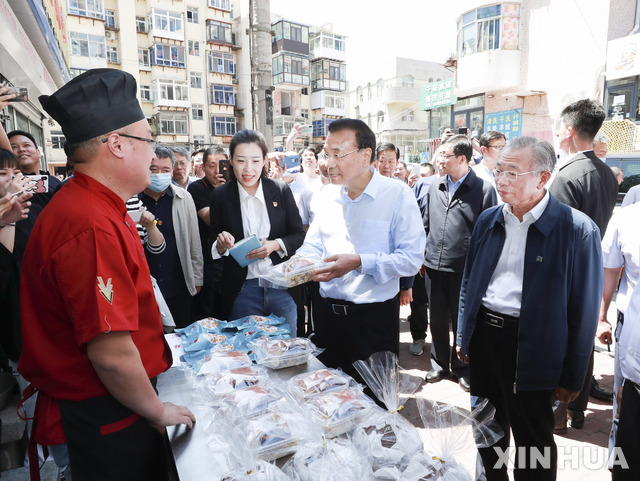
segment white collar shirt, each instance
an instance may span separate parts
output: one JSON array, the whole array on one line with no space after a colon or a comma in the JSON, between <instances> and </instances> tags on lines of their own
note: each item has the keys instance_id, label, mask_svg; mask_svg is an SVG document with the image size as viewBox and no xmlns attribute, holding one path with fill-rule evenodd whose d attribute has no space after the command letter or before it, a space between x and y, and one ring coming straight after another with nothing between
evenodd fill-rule
<instances>
[{"instance_id":1,"label":"white collar shirt","mask_svg":"<svg viewBox=\"0 0 640 481\"><path fill-rule=\"evenodd\" d=\"M524 270L524 261L528 229L534 222L538 220L548 205L550 195L547 191L541 201L523 216L522 223L512 212L511 207L507 204L503 204L503 210L505 234L505 241L497 264L490 281L486 292L482 300L482 305L488 309L508 316L519 317L521 305Z\"/></svg>"},{"instance_id":2,"label":"white collar shirt","mask_svg":"<svg viewBox=\"0 0 640 481\"><path fill-rule=\"evenodd\" d=\"M255 234L261 241L267 239L270 233L271 227L263 191L262 181L261 180L254 195L248 193L238 181L238 187L244 236L245 238ZM247 279L252 279L257 278L267 273L273 264L270 258L266 257L248 265L248 270Z\"/></svg>"},{"instance_id":3,"label":"white collar shirt","mask_svg":"<svg viewBox=\"0 0 640 481\"><path fill-rule=\"evenodd\" d=\"M460 186L464 181L468 175L471 169L469 168L465 175L460 178L459 180L454 183L451 178L447 173L446 178L447 176L448 197L449 202L450 204L453 197L454 197L455 193Z\"/></svg>"}]
</instances>

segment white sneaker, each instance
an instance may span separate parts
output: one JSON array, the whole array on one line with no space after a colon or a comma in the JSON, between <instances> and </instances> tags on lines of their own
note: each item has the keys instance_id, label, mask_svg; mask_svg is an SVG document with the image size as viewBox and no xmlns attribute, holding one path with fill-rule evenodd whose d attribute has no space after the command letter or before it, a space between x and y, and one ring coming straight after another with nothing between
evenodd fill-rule
<instances>
[{"instance_id":1,"label":"white sneaker","mask_svg":"<svg viewBox=\"0 0 640 481\"><path fill-rule=\"evenodd\" d=\"M410 354L417 356L421 355L423 352L423 348L425 341L424 339L417 339L419 340L414 340L410 345L408 349Z\"/></svg>"}]
</instances>

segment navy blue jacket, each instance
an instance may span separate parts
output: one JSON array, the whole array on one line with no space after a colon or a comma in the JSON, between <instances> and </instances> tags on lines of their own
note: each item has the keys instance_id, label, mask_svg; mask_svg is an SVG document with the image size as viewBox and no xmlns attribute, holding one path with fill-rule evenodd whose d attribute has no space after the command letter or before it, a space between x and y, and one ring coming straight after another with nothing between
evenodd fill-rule
<instances>
[{"instance_id":1,"label":"navy blue jacket","mask_svg":"<svg viewBox=\"0 0 640 481\"><path fill-rule=\"evenodd\" d=\"M599 229L589 217L550 196L549 203L540 218L529 227L526 242L521 311L520 311L515 390L552 390L559 386L574 392L581 390L593 346L603 286L603 270ZM460 296L457 341L465 356L475 327L477 314L504 245L505 233L502 205L482 212L474 228L466 260Z\"/></svg>"}]
</instances>

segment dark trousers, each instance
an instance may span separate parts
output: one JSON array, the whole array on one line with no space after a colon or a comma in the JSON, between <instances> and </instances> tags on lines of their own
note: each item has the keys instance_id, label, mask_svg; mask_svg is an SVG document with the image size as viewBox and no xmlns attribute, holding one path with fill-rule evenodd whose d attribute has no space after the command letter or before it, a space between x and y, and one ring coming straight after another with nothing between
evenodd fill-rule
<instances>
[{"instance_id":1,"label":"dark trousers","mask_svg":"<svg viewBox=\"0 0 640 481\"><path fill-rule=\"evenodd\" d=\"M427 268L426 272L430 282L430 291L428 292L430 321L430 330L432 338L431 355L432 368L436 370L442 369L446 371L453 370L460 376L465 375L465 371L450 344L449 327L450 322L455 337L457 330L458 305L462 278L462 273L439 271Z\"/></svg>"},{"instance_id":2,"label":"dark trousers","mask_svg":"<svg viewBox=\"0 0 640 481\"><path fill-rule=\"evenodd\" d=\"M618 427L615 446L621 449L625 460L628 465L628 469L624 469L618 462L613 468L612 481L637 481L640 477L640 395L635 384L626 379L623 389L621 405L620 417L618 421ZM617 459L621 462L621 456Z\"/></svg>"},{"instance_id":3,"label":"dark trousers","mask_svg":"<svg viewBox=\"0 0 640 481\"><path fill-rule=\"evenodd\" d=\"M191 322L193 322L208 317L212 317L214 311L216 299L216 286L214 280L213 264L205 262L203 269L203 285L199 293L192 297Z\"/></svg>"},{"instance_id":4,"label":"dark trousers","mask_svg":"<svg viewBox=\"0 0 640 481\"><path fill-rule=\"evenodd\" d=\"M593 377L594 361L594 352L592 349L591 356L589 362L582 389L577 398L568 404L567 407L569 410L576 411L586 411L590 394L592 377Z\"/></svg>"},{"instance_id":5,"label":"dark trousers","mask_svg":"<svg viewBox=\"0 0 640 481\"><path fill-rule=\"evenodd\" d=\"M505 434L493 447L478 449L485 468L487 481L508 481L507 465L502 464L496 469L500 457L494 448L499 448L501 454L509 447L511 429L515 440L516 452L514 471L515 481L528 480L535 481L556 480L557 450L553 437L554 419L552 409L553 391L514 391L516 372L517 346L517 329L498 328L486 325L479 315L469 348L470 375L471 395L487 398L496 409L495 419L502 428ZM529 456L533 452L545 455L545 449L551 466L546 469L538 464L531 468ZM522 454L517 448L524 447ZM525 469L518 468L526 465Z\"/></svg>"},{"instance_id":6,"label":"dark trousers","mask_svg":"<svg viewBox=\"0 0 640 481\"><path fill-rule=\"evenodd\" d=\"M308 298L307 293L306 284L302 284L288 289L288 291L296 305L297 315L297 337L306 337L307 333L306 318L306 314L305 307L308 303L307 298Z\"/></svg>"},{"instance_id":7,"label":"dark trousers","mask_svg":"<svg viewBox=\"0 0 640 481\"><path fill-rule=\"evenodd\" d=\"M170 297L165 297L165 300L174 320L176 327L181 328L187 327L192 322L191 317L192 297L185 284L184 289L181 289L179 293L175 294Z\"/></svg>"},{"instance_id":8,"label":"dark trousers","mask_svg":"<svg viewBox=\"0 0 640 481\"><path fill-rule=\"evenodd\" d=\"M386 301L368 304L353 304L346 301L320 298L321 302L316 302L314 322L318 335L313 338L314 343L326 350L318 356L319 360L329 367L341 369L359 382L365 384L351 363L357 360L367 360L374 352L389 351L399 354L399 296L395 297ZM343 315L344 309L336 306L346 306L346 315Z\"/></svg>"},{"instance_id":9,"label":"dark trousers","mask_svg":"<svg viewBox=\"0 0 640 481\"><path fill-rule=\"evenodd\" d=\"M80 401L59 401L62 422L68 446L72 477L76 481L130 481L167 480L172 462L162 435L149 424L145 419L141 418L110 396L103 396Z\"/></svg>"},{"instance_id":10,"label":"dark trousers","mask_svg":"<svg viewBox=\"0 0 640 481\"><path fill-rule=\"evenodd\" d=\"M412 291L412 297L413 299L410 304L410 308L411 312L408 319L410 326L410 330L413 340L425 339L428 323L427 311L428 299L425 281L428 280L425 275L420 272L415 276Z\"/></svg>"}]
</instances>

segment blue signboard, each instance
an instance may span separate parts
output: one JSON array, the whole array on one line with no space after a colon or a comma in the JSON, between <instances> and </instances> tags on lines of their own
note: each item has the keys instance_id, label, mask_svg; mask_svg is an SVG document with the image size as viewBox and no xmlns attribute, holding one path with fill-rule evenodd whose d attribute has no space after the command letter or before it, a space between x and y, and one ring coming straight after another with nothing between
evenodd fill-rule
<instances>
[{"instance_id":1,"label":"blue signboard","mask_svg":"<svg viewBox=\"0 0 640 481\"><path fill-rule=\"evenodd\" d=\"M503 133L507 141L512 138L522 136L522 108L492 113L485 113L484 131L499 131Z\"/></svg>"},{"instance_id":2,"label":"blue signboard","mask_svg":"<svg viewBox=\"0 0 640 481\"><path fill-rule=\"evenodd\" d=\"M430 156L429 152L421 152L420 155L420 163L428 163L430 160Z\"/></svg>"}]
</instances>

